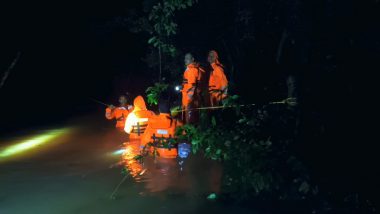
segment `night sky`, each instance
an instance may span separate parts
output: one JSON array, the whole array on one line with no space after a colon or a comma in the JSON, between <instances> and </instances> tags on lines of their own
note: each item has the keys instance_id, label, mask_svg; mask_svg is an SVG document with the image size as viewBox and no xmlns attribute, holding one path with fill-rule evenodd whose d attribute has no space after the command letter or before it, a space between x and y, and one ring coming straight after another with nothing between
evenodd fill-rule
<instances>
[{"instance_id":1,"label":"night sky","mask_svg":"<svg viewBox=\"0 0 380 214\"><path fill-rule=\"evenodd\" d=\"M129 6L128 0L112 4L97 3L81 4L47 2L39 3L17 3L1 6L1 70L5 71L20 50L21 56L17 64L11 72L4 87L1 91L1 112L8 112L1 120L2 131L7 128L12 129L17 123L19 128L28 124L43 124L47 121L55 121L82 110L94 104L87 97L93 97L107 102L114 101L119 89L115 84L117 77L125 82L131 72L138 74L141 64L142 49L138 46L144 42L138 39L138 35L134 35L113 21L118 17L125 14Z\"/></svg>"}]
</instances>

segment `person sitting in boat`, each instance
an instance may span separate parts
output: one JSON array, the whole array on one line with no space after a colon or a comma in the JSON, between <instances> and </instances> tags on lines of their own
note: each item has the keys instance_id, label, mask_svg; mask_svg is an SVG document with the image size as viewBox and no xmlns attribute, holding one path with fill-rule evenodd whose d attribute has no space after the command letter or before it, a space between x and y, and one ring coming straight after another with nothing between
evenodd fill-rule
<instances>
[{"instance_id":1,"label":"person sitting in boat","mask_svg":"<svg viewBox=\"0 0 380 214\"><path fill-rule=\"evenodd\" d=\"M145 131L148 124L149 119L155 115L152 111L147 110L145 102L142 96L137 96L134 100L134 107L133 111L129 114L125 121L125 124L124 131L129 134L129 138L140 138L141 136Z\"/></svg>"},{"instance_id":2,"label":"person sitting in boat","mask_svg":"<svg viewBox=\"0 0 380 214\"><path fill-rule=\"evenodd\" d=\"M116 121L116 128L120 130L124 130L125 120L129 114L133 110L133 106L127 104L128 101L126 96L125 95L121 95L120 97L119 95L119 106L117 107L113 106L115 105L110 105L106 108L105 113L105 117L109 120L115 119Z\"/></svg>"}]
</instances>

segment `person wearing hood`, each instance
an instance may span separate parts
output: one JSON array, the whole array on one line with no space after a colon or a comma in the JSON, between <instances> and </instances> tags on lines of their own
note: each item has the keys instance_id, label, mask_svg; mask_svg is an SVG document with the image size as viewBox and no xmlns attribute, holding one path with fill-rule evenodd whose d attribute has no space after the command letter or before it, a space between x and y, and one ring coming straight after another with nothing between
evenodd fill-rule
<instances>
[{"instance_id":1,"label":"person wearing hood","mask_svg":"<svg viewBox=\"0 0 380 214\"><path fill-rule=\"evenodd\" d=\"M142 96L137 96L134 100L134 108L132 112L130 113L126 119L125 124L124 131L129 134L130 134L129 138L140 138L143 133L144 133L147 126L149 119L155 114L151 111L147 110L145 102Z\"/></svg>"}]
</instances>

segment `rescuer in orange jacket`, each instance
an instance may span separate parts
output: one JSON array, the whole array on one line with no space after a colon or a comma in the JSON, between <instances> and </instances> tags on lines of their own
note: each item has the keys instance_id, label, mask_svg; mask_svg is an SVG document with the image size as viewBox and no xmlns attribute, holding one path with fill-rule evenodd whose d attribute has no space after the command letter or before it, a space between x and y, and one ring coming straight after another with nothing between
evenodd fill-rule
<instances>
[{"instance_id":1,"label":"rescuer in orange jacket","mask_svg":"<svg viewBox=\"0 0 380 214\"><path fill-rule=\"evenodd\" d=\"M164 141L169 142L168 140L174 138L175 132L176 127L181 126L182 123L175 119L171 117L168 102L162 99L159 104L159 108L160 114L152 117L149 121L146 130L141 139L141 146L145 146L148 142L158 142L158 147L156 147L160 157L169 158L175 158L177 155L177 148L163 148L160 142Z\"/></svg>"},{"instance_id":2,"label":"rescuer in orange jacket","mask_svg":"<svg viewBox=\"0 0 380 214\"><path fill-rule=\"evenodd\" d=\"M219 58L217 52L213 50L209 52L208 57L208 61L212 67L212 71L210 73L209 84L210 102L211 106L215 106L220 105L220 103L223 99L227 97L228 81L224 72L224 70L223 65L219 62Z\"/></svg>"},{"instance_id":3,"label":"rescuer in orange jacket","mask_svg":"<svg viewBox=\"0 0 380 214\"><path fill-rule=\"evenodd\" d=\"M116 128L120 129L118 130L123 130L124 128L125 120L130 112L134 109L133 108L132 106L127 104L127 100L126 96L122 95L119 98L119 100L120 106L118 107L111 105L110 106L106 108L105 117L110 120L114 119L115 117L116 121Z\"/></svg>"},{"instance_id":4,"label":"rescuer in orange jacket","mask_svg":"<svg viewBox=\"0 0 380 214\"><path fill-rule=\"evenodd\" d=\"M129 138L140 138L143 133L144 133L147 126L149 119L155 114L151 111L147 110L145 102L142 96L137 96L134 100L134 108L132 112L130 113L126 119L125 124L124 131L129 134L130 134Z\"/></svg>"},{"instance_id":5,"label":"rescuer in orange jacket","mask_svg":"<svg viewBox=\"0 0 380 214\"><path fill-rule=\"evenodd\" d=\"M186 123L190 123L194 122L194 114L195 112L190 110L190 109L198 107L199 103L198 102L198 82L200 78L200 69L199 64L195 63L195 59L191 53L187 53L184 60L186 67L186 69L183 75L182 99L182 106L185 111L186 118L182 118Z\"/></svg>"}]
</instances>

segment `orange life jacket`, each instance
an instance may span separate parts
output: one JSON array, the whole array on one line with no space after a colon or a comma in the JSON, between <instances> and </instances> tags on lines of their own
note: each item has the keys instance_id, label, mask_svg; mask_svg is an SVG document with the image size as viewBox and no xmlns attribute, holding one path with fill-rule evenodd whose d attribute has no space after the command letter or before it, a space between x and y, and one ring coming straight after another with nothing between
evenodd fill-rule
<instances>
[{"instance_id":1,"label":"orange life jacket","mask_svg":"<svg viewBox=\"0 0 380 214\"><path fill-rule=\"evenodd\" d=\"M224 72L224 70L221 64L216 63L212 63L211 65L213 70L210 74L209 82L209 86L210 100L212 106L218 105L222 99L223 100L227 95L228 83L228 81Z\"/></svg>"},{"instance_id":2,"label":"orange life jacket","mask_svg":"<svg viewBox=\"0 0 380 214\"><path fill-rule=\"evenodd\" d=\"M129 138L140 138L143 133L144 133L146 128L148 124L149 118L151 118L155 114L151 111L147 110L145 103L145 102L142 96L137 96L134 101L134 110L130 113L126 119L125 124L124 131L130 134Z\"/></svg>"},{"instance_id":3,"label":"orange life jacket","mask_svg":"<svg viewBox=\"0 0 380 214\"><path fill-rule=\"evenodd\" d=\"M131 106L124 107L120 106L122 107L117 107L114 109L106 108L106 110L105 117L109 120L116 119L116 128L124 129L125 121L127 117L132 110L133 107Z\"/></svg>"},{"instance_id":4,"label":"orange life jacket","mask_svg":"<svg viewBox=\"0 0 380 214\"><path fill-rule=\"evenodd\" d=\"M160 142L164 141L169 142L168 140L174 138L175 132L176 127L183 125L177 120L170 117L170 114L163 113L151 118L146 129L146 130L141 139L141 146L145 146L148 142ZM158 152L160 157L171 158L175 158L177 155L177 148L164 148L159 144L156 148ZM150 149L152 150L155 148L151 147Z\"/></svg>"},{"instance_id":5,"label":"orange life jacket","mask_svg":"<svg viewBox=\"0 0 380 214\"><path fill-rule=\"evenodd\" d=\"M191 103L193 102L195 96L198 81L200 76L199 73L199 67L196 63L192 63L187 66L187 68L184 73L183 78L182 98L182 106L186 107Z\"/></svg>"}]
</instances>

